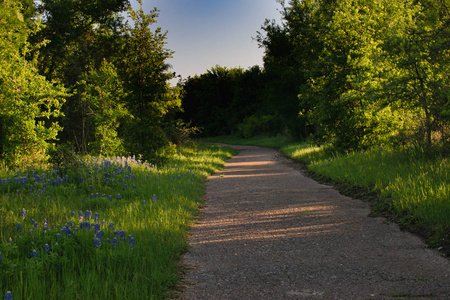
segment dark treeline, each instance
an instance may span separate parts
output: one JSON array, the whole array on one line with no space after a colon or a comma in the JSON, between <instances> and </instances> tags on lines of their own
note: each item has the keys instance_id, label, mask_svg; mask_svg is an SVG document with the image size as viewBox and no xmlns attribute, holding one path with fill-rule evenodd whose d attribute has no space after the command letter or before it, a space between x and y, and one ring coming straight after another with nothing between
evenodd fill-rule
<instances>
[{"instance_id":1,"label":"dark treeline","mask_svg":"<svg viewBox=\"0 0 450 300\"><path fill-rule=\"evenodd\" d=\"M203 128L203 135L239 134L245 137L260 134L286 134L295 139L311 138L318 143L331 143L337 148L343 150L362 149L380 145L395 147L415 144L449 146L450 94L450 4L448 0L295 0L286 2L281 0L282 24L267 20L257 38L259 45L265 49L264 68L254 67L248 70L232 69L216 66L205 74L188 79L184 82L185 96L183 102L184 118Z\"/></svg>"},{"instance_id":2,"label":"dark treeline","mask_svg":"<svg viewBox=\"0 0 450 300\"><path fill-rule=\"evenodd\" d=\"M171 88L168 81L174 77L166 61L173 53L165 47L166 33L155 25L158 14L156 8L147 14L141 9L132 9L128 0L76 0L66 1L44 0L36 2L32 0L0 0L0 156L9 164L26 164L27 160L45 161L49 153L57 153L64 149L84 154L120 155L127 154L143 155L146 159L160 155L171 149L171 137L176 135L177 129L174 117L181 105L181 88Z\"/></svg>"}]
</instances>

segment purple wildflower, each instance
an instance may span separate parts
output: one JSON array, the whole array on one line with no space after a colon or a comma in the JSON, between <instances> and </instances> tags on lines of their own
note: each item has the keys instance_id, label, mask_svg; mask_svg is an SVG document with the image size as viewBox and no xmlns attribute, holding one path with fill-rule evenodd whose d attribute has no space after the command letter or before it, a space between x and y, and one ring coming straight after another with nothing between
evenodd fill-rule
<instances>
[{"instance_id":1,"label":"purple wildflower","mask_svg":"<svg viewBox=\"0 0 450 300\"><path fill-rule=\"evenodd\" d=\"M12 291L7 291L4 297L5 300L9 300L13 298L13 296L11 292Z\"/></svg>"},{"instance_id":2,"label":"purple wildflower","mask_svg":"<svg viewBox=\"0 0 450 300\"><path fill-rule=\"evenodd\" d=\"M25 209L23 207L22 212L22 218L24 219L25 218L27 213Z\"/></svg>"},{"instance_id":3,"label":"purple wildflower","mask_svg":"<svg viewBox=\"0 0 450 300\"><path fill-rule=\"evenodd\" d=\"M135 240L131 235L127 236L129 237L129 246L132 248L134 248Z\"/></svg>"},{"instance_id":4,"label":"purple wildflower","mask_svg":"<svg viewBox=\"0 0 450 300\"><path fill-rule=\"evenodd\" d=\"M101 245L101 240L99 238L95 238L94 242L94 246L95 248L99 248Z\"/></svg>"},{"instance_id":5,"label":"purple wildflower","mask_svg":"<svg viewBox=\"0 0 450 300\"><path fill-rule=\"evenodd\" d=\"M118 239L117 238L114 238L112 241L113 249L116 245L117 247Z\"/></svg>"},{"instance_id":6,"label":"purple wildflower","mask_svg":"<svg viewBox=\"0 0 450 300\"><path fill-rule=\"evenodd\" d=\"M114 225L113 222L110 222L109 225L109 230L113 231L112 230L114 229Z\"/></svg>"},{"instance_id":7,"label":"purple wildflower","mask_svg":"<svg viewBox=\"0 0 450 300\"><path fill-rule=\"evenodd\" d=\"M50 254L50 246L47 244L45 244L44 247L44 252L48 254L49 252Z\"/></svg>"},{"instance_id":8,"label":"purple wildflower","mask_svg":"<svg viewBox=\"0 0 450 300\"><path fill-rule=\"evenodd\" d=\"M19 222L16 226L18 232L20 232L22 230L22 226Z\"/></svg>"},{"instance_id":9,"label":"purple wildflower","mask_svg":"<svg viewBox=\"0 0 450 300\"><path fill-rule=\"evenodd\" d=\"M30 256L31 258L36 257L37 259L38 255L39 254L35 251L37 250L33 250L30 254Z\"/></svg>"},{"instance_id":10,"label":"purple wildflower","mask_svg":"<svg viewBox=\"0 0 450 300\"><path fill-rule=\"evenodd\" d=\"M155 195L154 194L152 199L153 203L156 203L157 201L157 196Z\"/></svg>"}]
</instances>

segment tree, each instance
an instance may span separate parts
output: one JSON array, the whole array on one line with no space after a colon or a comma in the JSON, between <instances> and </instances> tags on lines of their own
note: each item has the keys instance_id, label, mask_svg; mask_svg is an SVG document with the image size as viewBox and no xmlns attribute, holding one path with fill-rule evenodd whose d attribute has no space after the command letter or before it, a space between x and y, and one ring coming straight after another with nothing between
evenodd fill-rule
<instances>
[{"instance_id":1,"label":"tree","mask_svg":"<svg viewBox=\"0 0 450 300\"><path fill-rule=\"evenodd\" d=\"M55 140L61 128L58 123L50 120L61 115L60 110L66 96L65 89L56 83L49 82L43 77L39 75L35 65L35 60L29 61L25 58L29 53L29 45L27 38L31 32L30 25L25 21L21 12L22 8L18 1L4 0L0 2L0 63L2 67L0 71L0 134L1 144L0 153L7 162L14 165L25 164L31 161L43 161L46 157L46 153L51 141ZM33 32L37 31L36 23Z\"/></svg>"},{"instance_id":2,"label":"tree","mask_svg":"<svg viewBox=\"0 0 450 300\"><path fill-rule=\"evenodd\" d=\"M88 72L82 75L81 79L78 85L77 92L81 101L83 130L80 148L86 153L99 154L107 156L119 155L124 154L124 150L123 137L119 136L117 131L123 119L130 116L125 106L125 100L126 94L123 87L123 84L117 73L115 66L105 60L102 64L99 70L92 69Z\"/></svg>"},{"instance_id":3,"label":"tree","mask_svg":"<svg viewBox=\"0 0 450 300\"><path fill-rule=\"evenodd\" d=\"M173 73L168 72L170 65L165 61L172 56L173 52L165 48L167 32L163 33L159 26L153 32L151 26L156 23L158 12L156 8L146 15L142 8L142 2L138 1L141 6L139 10L130 9L128 13L133 23L125 25L124 38L124 59L121 63L122 76L124 80L125 87L128 93L127 106L133 117L126 125L126 132L125 137L127 149L137 152L147 158L157 155L158 150L168 145L168 140L163 128L170 112L180 109L181 103L180 92L179 88L171 88L168 81L174 77Z\"/></svg>"},{"instance_id":4,"label":"tree","mask_svg":"<svg viewBox=\"0 0 450 300\"><path fill-rule=\"evenodd\" d=\"M383 46L388 55L389 59L395 67L391 70L392 78L384 84L384 90L394 93L398 97L400 108L408 110L418 110L420 119L424 134L422 139L431 147L433 132L440 133L442 143L449 143L449 133L448 123L450 119L450 37L450 20L449 3L445 0L423 0L413 4L416 9L407 24L399 24L401 30L395 30L391 35L387 36ZM420 140L420 130L416 136Z\"/></svg>"}]
</instances>

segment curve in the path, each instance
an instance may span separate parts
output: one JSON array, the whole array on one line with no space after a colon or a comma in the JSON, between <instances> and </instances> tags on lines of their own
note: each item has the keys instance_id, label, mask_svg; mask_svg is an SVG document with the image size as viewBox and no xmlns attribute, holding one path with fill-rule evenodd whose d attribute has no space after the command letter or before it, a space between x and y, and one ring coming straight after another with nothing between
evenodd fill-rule
<instances>
[{"instance_id":1,"label":"curve in the path","mask_svg":"<svg viewBox=\"0 0 450 300\"><path fill-rule=\"evenodd\" d=\"M427 249L424 243L416 236L400 231L395 224L390 224L381 218L368 218L369 208L366 203L343 196L330 186L317 183L292 166L294 162L282 157L276 150L246 146L234 146L242 151L230 160L222 171L210 177L206 189L207 202L202 219L193 229L190 241L191 249L182 260L190 269L185 278L186 287L181 299L411 299L450 299L450 262L434 251Z\"/></svg>"}]
</instances>

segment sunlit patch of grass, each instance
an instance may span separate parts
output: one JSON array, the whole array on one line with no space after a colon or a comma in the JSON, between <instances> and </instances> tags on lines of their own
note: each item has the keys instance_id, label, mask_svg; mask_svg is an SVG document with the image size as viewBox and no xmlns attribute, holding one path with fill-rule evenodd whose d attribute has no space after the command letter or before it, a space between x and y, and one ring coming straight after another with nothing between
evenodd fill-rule
<instances>
[{"instance_id":1,"label":"sunlit patch of grass","mask_svg":"<svg viewBox=\"0 0 450 300\"><path fill-rule=\"evenodd\" d=\"M203 184L209 174L223 168L225 159L235 154L234 150L222 147L201 145L197 148L184 148L164 166L155 166L130 158L119 158L107 159L92 157L83 158L83 168L63 174L56 169L0 170L0 296L6 295L9 290L16 299L64 298L69 299L161 299L179 280L178 258L187 248L188 229L198 214L198 209L202 204Z\"/></svg>"}]
</instances>

